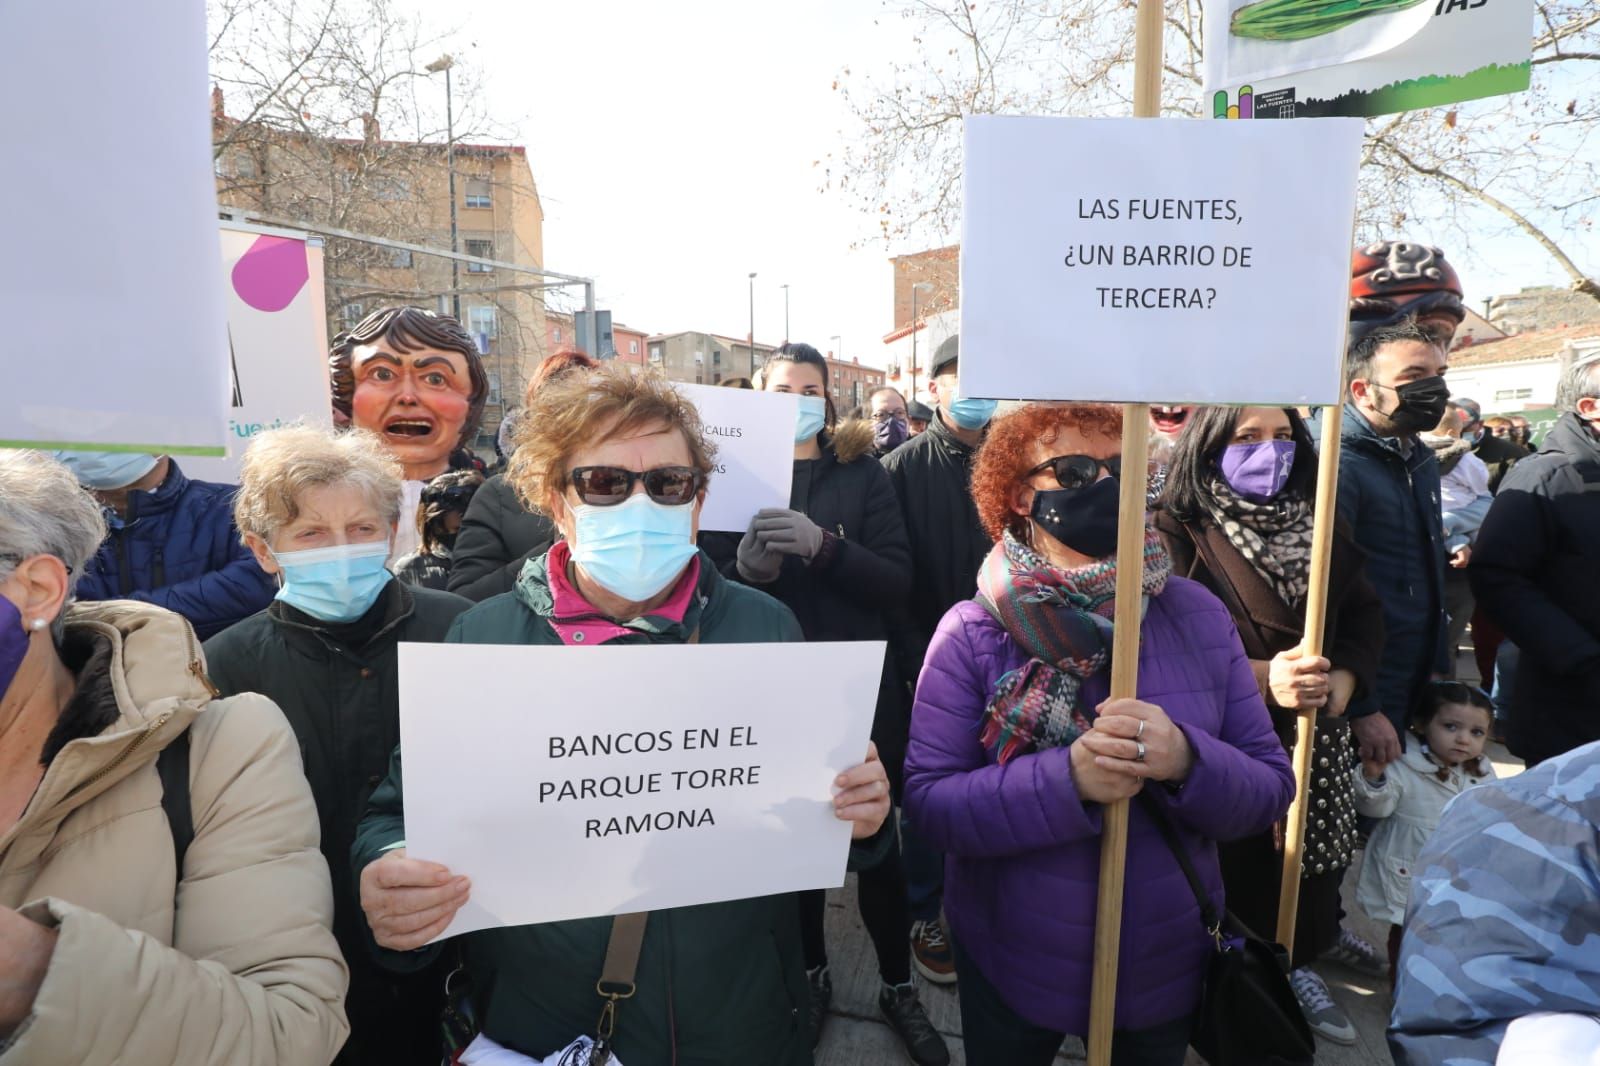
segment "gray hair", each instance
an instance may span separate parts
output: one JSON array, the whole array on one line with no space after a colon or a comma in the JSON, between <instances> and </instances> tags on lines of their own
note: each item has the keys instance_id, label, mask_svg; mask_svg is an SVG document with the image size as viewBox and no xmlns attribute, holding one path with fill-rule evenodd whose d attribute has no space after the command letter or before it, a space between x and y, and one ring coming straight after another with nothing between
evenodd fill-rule
<instances>
[{"instance_id":1,"label":"gray hair","mask_svg":"<svg viewBox=\"0 0 1600 1066\"><path fill-rule=\"evenodd\" d=\"M1563 374L1557 389L1556 406L1558 410L1567 411L1575 410L1579 401L1585 398L1600 398L1600 356L1592 356L1573 363Z\"/></svg>"},{"instance_id":2,"label":"gray hair","mask_svg":"<svg viewBox=\"0 0 1600 1066\"><path fill-rule=\"evenodd\" d=\"M23 560L41 555L55 556L69 571L69 598L84 570L108 534L101 506L79 483L67 466L38 451L0 449L0 579L9 576Z\"/></svg>"},{"instance_id":3,"label":"gray hair","mask_svg":"<svg viewBox=\"0 0 1600 1066\"><path fill-rule=\"evenodd\" d=\"M376 435L364 430L337 431L301 424L294 424L258 434L244 454L234 506L235 522L241 534L255 534L270 544L279 529L295 520L300 514L299 494L305 489L324 486L348 486L361 493L390 526L398 521L402 508L403 470Z\"/></svg>"}]
</instances>

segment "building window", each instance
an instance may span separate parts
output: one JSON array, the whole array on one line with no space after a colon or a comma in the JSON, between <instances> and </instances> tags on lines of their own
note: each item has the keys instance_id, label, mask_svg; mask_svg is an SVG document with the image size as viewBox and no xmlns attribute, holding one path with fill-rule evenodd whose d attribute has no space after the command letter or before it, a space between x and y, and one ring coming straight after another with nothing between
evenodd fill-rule
<instances>
[{"instance_id":1,"label":"building window","mask_svg":"<svg viewBox=\"0 0 1600 1066\"><path fill-rule=\"evenodd\" d=\"M479 342L480 349L486 350L487 346L484 342L497 336L497 314L494 306L476 306L468 309L468 320L469 330Z\"/></svg>"},{"instance_id":2,"label":"building window","mask_svg":"<svg viewBox=\"0 0 1600 1066\"><path fill-rule=\"evenodd\" d=\"M1519 388L1515 389L1499 390L1495 393L1495 401L1523 400L1532 398L1533 392L1532 388Z\"/></svg>"},{"instance_id":3,"label":"building window","mask_svg":"<svg viewBox=\"0 0 1600 1066\"><path fill-rule=\"evenodd\" d=\"M713 352L713 365L721 365L722 357L722 353L719 349Z\"/></svg>"},{"instance_id":4,"label":"building window","mask_svg":"<svg viewBox=\"0 0 1600 1066\"><path fill-rule=\"evenodd\" d=\"M720 385L722 381L722 375L719 373L713 373L713 385Z\"/></svg>"},{"instance_id":5,"label":"building window","mask_svg":"<svg viewBox=\"0 0 1600 1066\"><path fill-rule=\"evenodd\" d=\"M413 253L408 249L390 248L389 253L389 266L396 268L411 268L413 264Z\"/></svg>"},{"instance_id":6,"label":"building window","mask_svg":"<svg viewBox=\"0 0 1600 1066\"><path fill-rule=\"evenodd\" d=\"M661 363L663 360L663 351L661 345L656 345L650 347L650 359L652 363Z\"/></svg>"},{"instance_id":7,"label":"building window","mask_svg":"<svg viewBox=\"0 0 1600 1066\"><path fill-rule=\"evenodd\" d=\"M702 365L704 362L704 352L696 352L694 362L695 360L696 365Z\"/></svg>"},{"instance_id":8,"label":"building window","mask_svg":"<svg viewBox=\"0 0 1600 1066\"><path fill-rule=\"evenodd\" d=\"M386 176L375 176L369 180L369 187L371 194L374 199L385 201L403 201L411 198L411 188L409 182L402 178Z\"/></svg>"},{"instance_id":9,"label":"building window","mask_svg":"<svg viewBox=\"0 0 1600 1066\"><path fill-rule=\"evenodd\" d=\"M553 342L557 344L561 343L562 339L562 330L560 325L553 327Z\"/></svg>"},{"instance_id":10,"label":"building window","mask_svg":"<svg viewBox=\"0 0 1600 1066\"><path fill-rule=\"evenodd\" d=\"M340 316L343 328L351 329L360 322L364 314L363 305L357 301L342 305Z\"/></svg>"},{"instance_id":11,"label":"building window","mask_svg":"<svg viewBox=\"0 0 1600 1066\"><path fill-rule=\"evenodd\" d=\"M639 352L638 342L635 340L629 340L629 355L637 355Z\"/></svg>"},{"instance_id":12,"label":"building window","mask_svg":"<svg viewBox=\"0 0 1600 1066\"><path fill-rule=\"evenodd\" d=\"M465 201L465 206L469 208L490 208L492 204L489 181L474 179L466 182Z\"/></svg>"},{"instance_id":13,"label":"building window","mask_svg":"<svg viewBox=\"0 0 1600 1066\"><path fill-rule=\"evenodd\" d=\"M484 259L491 259L494 255L493 242L489 240L469 239L464 242L465 254ZM474 263L468 263L467 267L468 273L491 273L494 269L486 264Z\"/></svg>"},{"instance_id":14,"label":"building window","mask_svg":"<svg viewBox=\"0 0 1600 1066\"><path fill-rule=\"evenodd\" d=\"M703 374L697 373L695 377L695 384L704 384L704 378Z\"/></svg>"}]
</instances>

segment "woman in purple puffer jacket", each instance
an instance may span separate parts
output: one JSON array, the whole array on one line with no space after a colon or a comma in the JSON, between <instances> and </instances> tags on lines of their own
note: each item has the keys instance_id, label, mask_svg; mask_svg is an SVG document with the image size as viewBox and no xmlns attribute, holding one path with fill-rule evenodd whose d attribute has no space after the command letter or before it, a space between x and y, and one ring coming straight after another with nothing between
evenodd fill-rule
<instances>
[{"instance_id":1,"label":"woman in purple puffer jacket","mask_svg":"<svg viewBox=\"0 0 1600 1066\"><path fill-rule=\"evenodd\" d=\"M976 597L948 611L930 645L917 691L905 771L907 812L947 858L945 906L955 946L968 1066L1049 1064L1068 1034L1086 1035L1103 805L1146 791L1172 822L1218 906L1224 905L1215 842L1260 833L1285 813L1293 792L1293 777L1227 609L1199 584L1172 576L1161 540L1151 531L1146 540L1138 700L1109 701L1121 421L1118 409L1104 405L1031 404L993 423L973 469L972 491L981 519L997 543L980 572ZM1113 1059L1115 1066L1181 1066L1213 946L1180 868L1140 803L1131 805Z\"/></svg>"}]
</instances>

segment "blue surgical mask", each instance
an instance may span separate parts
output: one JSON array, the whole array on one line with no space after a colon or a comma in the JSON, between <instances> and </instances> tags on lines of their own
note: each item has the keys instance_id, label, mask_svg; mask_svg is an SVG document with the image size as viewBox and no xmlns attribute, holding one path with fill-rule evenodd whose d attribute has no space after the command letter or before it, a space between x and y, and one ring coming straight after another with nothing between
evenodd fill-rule
<instances>
[{"instance_id":1,"label":"blue surgical mask","mask_svg":"<svg viewBox=\"0 0 1600 1066\"><path fill-rule=\"evenodd\" d=\"M61 450L53 453L55 458L69 467L81 485L89 489L104 490L119 489L137 482L151 472L159 461L159 456L137 453L119 453Z\"/></svg>"},{"instance_id":2,"label":"blue surgical mask","mask_svg":"<svg viewBox=\"0 0 1600 1066\"><path fill-rule=\"evenodd\" d=\"M816 436L824 428L826 417L826 398L819 396L802 395L798 397L799 403L794 440L797 445Z\"/></svg>"},{"instance_id":3,"label":"blue surgical mask","mask_svg":"<svg viewBox=\"0 0 1600 1066\"><path fill-rule=\"evenodd\" d=\"M572 560L583 570L584 574L610 592L632 603L645 602L672 583L698 551L693 538L694 504L670 506L657 503L641 492L616 505L605 507L581 504L571 506L575 518L574 541L570 546Z\"/></svg>"},{"instance_id":4,"label":"blue surgical mask","mask_svg":"<svg viewBox=\"0 0 1600 1066\"><path fill-rule=\"evenodd\" d=\"M983 428L991 421L999 402L993 399L968 398L958 394L956 398L949 400L945 407L945 412L958 428L968 431L975 431Z\"/></svg>"},{"instance_id":5,"label":"blue surgical mask","mask_svg":"<svg viewBox=\"0 0 1600 1066\"><path fill-rule=\"evenodd\" d=\"M340 545L294 552L272 553L282 571L282 585L276 598L319 620L331 623L348 623L364 616L393 577L385 567L390 548L387 538L383 541Z\"/></svg>"}]
</instances>

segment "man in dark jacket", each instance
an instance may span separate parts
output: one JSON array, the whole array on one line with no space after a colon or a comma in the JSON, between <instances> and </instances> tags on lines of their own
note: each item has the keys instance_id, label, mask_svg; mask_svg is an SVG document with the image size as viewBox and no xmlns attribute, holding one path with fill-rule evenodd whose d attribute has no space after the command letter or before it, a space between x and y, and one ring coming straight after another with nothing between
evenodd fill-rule
<instances>
[{"instance_id":1,"label":"man in dark jacket","mask_svg":"<svg viewBox=\"0 0 1600 1066\"><path fill-rule=\"evenodd\" d=\"M1374 691L1353 701L1348 711L1363 759L1386 763L1399 757L1406 720L1430 674L1445 672L1443 599L1444 559L1439 466L1432 450L1418 439L1418 433L1438 425L1448 400L1445 351L1413 321L1368 331L1350 350L1346 363L1349 396L1344 411L1338 492L1338 513L1366 554L1367 574L1382 601L1386 640Z\"/></svg>"},{"instance_id":2,"label":"man in dark jacket","mask_svg":"<svg viewBox=\"0 0 1600 1066\"><path fill-rule=\"evenodd\" d=\"M232 518L233 486L189 480L169 457L62 451L57 454L104 506L110 533L78 583L77 596L82 600L127 599L153 603L186 617L202 640L263 609L273 598L273 584L241 542Z\"/></svg>"},{"instance_id":3,"label":"man in dark jacket","mask_svg":"<svg viewBox=\"0 0 1600 1066\"><path fill-rule=\"evenodd\" d=\"M1600 427L1600 357L1572 366L1563 379L1557 403L1565 413L1545 438L1540 452L1519 463L1507 476L1480 532L1469 573L1480 604L1522 651L1511 704L1510 748L1532 765L1600 738Z\"/></svg>"},{"instance_id":4,"label":"man in dark jacket","mask_svg":"<svg viewBox=\"0 0 1600 1066\"><path fill-rule=\"evenodd\" d=\"M883 459L904 515L911 548L913 580L909 610L893 636L892 647L903 680L914 686L931 638L947 610L975 594L977 573L993 543L983 529L969 491L972 461L994 411L993 401L964 399L958 393L959 339L952 335L939 346L931 363L929 388L938 406L927 428ZM943 886L943 857L917 837L914 825L906 818L901 823L913 932L913 956L920 973L930 981L947 984L955 981L954 960L939 923Z\"/></svg>"}]
</instances>

